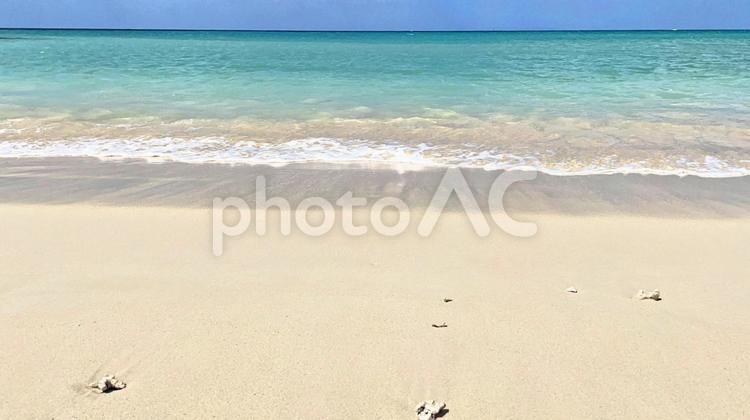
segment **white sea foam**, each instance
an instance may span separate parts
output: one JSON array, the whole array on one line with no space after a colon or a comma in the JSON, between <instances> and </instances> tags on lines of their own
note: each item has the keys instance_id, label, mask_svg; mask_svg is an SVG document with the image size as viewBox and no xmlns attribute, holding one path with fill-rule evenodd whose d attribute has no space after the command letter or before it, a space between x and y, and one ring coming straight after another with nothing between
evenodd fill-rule
<instances>
[{"instance_id":1,"label":"white sea foam","mask_svg":"<svg viewBox=\"0 0 750 420\"><path fill-rule=\"evenodd\" d=\"M215 163L281 166L296 163L352 164L385 166L403 170L412 170L431 167L456 167L492 170L534 170L560 176L602 174L644 174L710 177L714 178L750 176L750 166L745 160L735 165L708 154L699 160L677 157L672 161L655 166L646 161L623 162L615 156L597 159L595 163L586 163L555 160L553 151L522 156L472 144L452 145L438 145L426 143L407 145L396 142L374 142L325 138L309 138L276 143L265 143L249 141L231 141L221 138L204 137L191 139L175 138L97 139L82 139L59 141L0 141L0 158L91 157L102 159L141 159L151 162Z\"/></svg>"}]
</instances>

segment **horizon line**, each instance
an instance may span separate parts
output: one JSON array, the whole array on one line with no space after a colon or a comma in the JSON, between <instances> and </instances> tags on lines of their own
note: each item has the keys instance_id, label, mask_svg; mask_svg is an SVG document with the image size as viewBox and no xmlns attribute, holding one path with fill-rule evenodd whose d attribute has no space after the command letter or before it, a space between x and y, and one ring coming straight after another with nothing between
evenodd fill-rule
<instances>
[{"instance_id":1,"label":"horizon line","mask_svg":"<svg viewBox=\"0 0 750 420\"><path fill-rule=\"evenodd\" d=\"M423 30L369 30L335 29L221 29L199 28L126 28L82 27L0 27L0 30L63 30L98 31L140 31L144 32L151 31L196 32L296 32L300 33L309 32L370 33L457 33L522 32L681 32L698 32L703 31L707 32L726 31L750 31L750 28L664 28L642 29L495 29Z\"/></svg>"}]
</instances>

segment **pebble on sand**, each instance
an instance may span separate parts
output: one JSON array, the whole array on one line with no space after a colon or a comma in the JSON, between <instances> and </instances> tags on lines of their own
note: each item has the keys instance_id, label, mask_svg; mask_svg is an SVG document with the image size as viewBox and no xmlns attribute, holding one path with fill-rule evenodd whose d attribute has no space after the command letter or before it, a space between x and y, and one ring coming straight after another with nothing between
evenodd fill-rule
<instances>
[{"instance_id":1,"label":"pebble on sand","mask_svg":"<svg viewBox=\"0 0 750 420\"><path fill-rule=\"evenodd\" d=\"M573 287L570 287L564 290L567 292L570 293L578 293L578 291L577 289Z\"/></svg>"},{"instance_id":2,"label":"pebble on sand","mask_svg":"<svg viewBox=\"0 0 750 420\"><path fill-rule=\"evenodd\" d=\"M89 387L99 391L99 393L106 393L118 390L124 389L127 385L123 381L119 380L116 376L112 375L105 375L97 382L89 384Z\"/></svg>"},{"instance_id":3,"label":"pebble on sand","mask_svg":"<svg viewBox=\"0 0 750 420\"><path fill-rule=\"evenodd\" d=\"M446 328L448 325L445 323L441 323L443 324L432 324L432 327L437 328Z\"/></svg>"},{"instance_id":4,"label":"pebble on sand","mask_svg":"<svg viewBox=\"0 0 750 420\"><path fill-rule=\"evenodd\" d=\"M422 402L415 408L418 420L435 420L439 416L440 416L445 409L446 405L444 402L437 402L432 400Z\"/></svg>"},{"instance_id":5,"label":"pebble on sand","mask_svg":"<svg viewBox=\"0 0 750 420\"><path fill-rule=\"evenodd\" d=\"M635 298L639 300L649 300L661 301L660 292L657 288L652 291L647 291L642 289L636 294Z\"/></svg>"}]
</instances>

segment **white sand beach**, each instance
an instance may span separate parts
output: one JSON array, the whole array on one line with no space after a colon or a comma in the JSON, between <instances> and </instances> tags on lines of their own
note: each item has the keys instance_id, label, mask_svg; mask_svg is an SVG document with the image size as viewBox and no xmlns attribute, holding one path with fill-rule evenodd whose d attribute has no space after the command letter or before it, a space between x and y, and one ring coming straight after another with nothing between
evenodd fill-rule
<instances>
[{"instance_id":1,"label":"white sand beach","mask_svg":"<svg viewBox=\"0 0 750 420\"><path fill-rule=\"evenodd\" d=\"M580 216L547 214L534 216L540 232L531 239L514 238L498 230L485 239L476 237L462 213L446 213L430 239L409 232L393 239L372 235L354 238L335 232L320 238L248 234L229 240L222 258L211 255L209 210L193 208L23 204L0 204L0 338L0 418L358 418L411 419L415 404L425 399L445 400L449 419L510 418L742 418L750 415L750 281L747 245L750 223L748 218L674 218L622 215ZM126 390L96 395L84 385L110 372L127 382ZM658 302L632 299L640 288L659 288L664 299ZM447 328L435 329L430 324L445 322ZM578 294L564 292L573 285Z\"/></svg>"}]
</instances>

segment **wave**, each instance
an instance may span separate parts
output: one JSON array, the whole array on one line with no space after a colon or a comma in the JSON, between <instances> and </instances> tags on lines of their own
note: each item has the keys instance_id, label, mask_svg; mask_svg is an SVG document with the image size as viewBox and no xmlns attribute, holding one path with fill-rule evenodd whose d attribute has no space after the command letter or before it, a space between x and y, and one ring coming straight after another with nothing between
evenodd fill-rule
<instances>
[{"instance_id":1,"label":"wave","mask_svg":"<svg viewBox=\"0 0 750 420\"><path fill-rule=\"evenodd\" d=\"M88 157L117 160L140 159L155 163L164 162L178 162L196 164L208 163L282 166L297 163L351 164L388 167L400 170L417 170L421 168L452 167L492 170L532 170L559 176L610 174L643 174L709 177L714 178L750 176L750 160L739 160L736 164L711 155L696 157L677 156L656 161L646 158L625 160L615 155L591 157L587 159L560 157L550 150L522 155L505 152L496 148L468 143L457 145L443 145L424 143L409 145L397 142L377 142L328 138L307 138L274 143L247 141L230 141L223 138L209 137L189 139L167 137L161 138L109 139L82 139L59 141L30 141L10 140L0 141L0 158Z\"/></svg>"}]
</instances>

